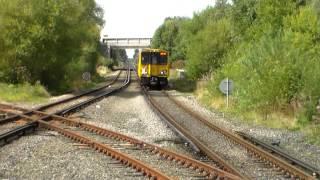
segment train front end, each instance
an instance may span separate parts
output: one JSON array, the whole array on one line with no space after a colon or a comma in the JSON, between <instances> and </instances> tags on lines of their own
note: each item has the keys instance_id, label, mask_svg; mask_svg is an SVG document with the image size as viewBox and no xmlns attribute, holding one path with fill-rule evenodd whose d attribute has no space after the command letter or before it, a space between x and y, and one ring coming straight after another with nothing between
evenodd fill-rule
<instances>
[{"instance_id":1,"label":"train front end","mask_svg":"<svg viewBox=\"0 0 320 180\"><path fill-rule=\"evenodd\" d=\"M138 62L137 67L138 71L138 75L141 81L142 85L147 86L155 86L166 87L168 84L169 71L168 56L168 52L163 50L157 49L143 49L139 54Z\"/></svg>"}]
</instances>

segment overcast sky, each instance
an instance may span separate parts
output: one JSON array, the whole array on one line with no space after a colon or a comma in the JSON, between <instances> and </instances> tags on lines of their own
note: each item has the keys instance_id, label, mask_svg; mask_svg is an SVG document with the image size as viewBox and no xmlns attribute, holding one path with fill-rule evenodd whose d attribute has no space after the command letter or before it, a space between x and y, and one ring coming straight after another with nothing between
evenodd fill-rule
<instances>
[{"instance_id":1,"label":"overcast sky","mask_svg":"<svg viewBox=\"0 0 320 180\"><path fill-rule=\"evenodd\" d=\"M197 12L205 8L210 5L214 5L214 0L96 0L97 3L104 9L105 13L105 26L102 32L103 35L107 34L109 38L110 37L152 37L154 32L162 23L166 17L173 16L183 16L192 17L193 12Z\"/></svg>"}]
</instances>

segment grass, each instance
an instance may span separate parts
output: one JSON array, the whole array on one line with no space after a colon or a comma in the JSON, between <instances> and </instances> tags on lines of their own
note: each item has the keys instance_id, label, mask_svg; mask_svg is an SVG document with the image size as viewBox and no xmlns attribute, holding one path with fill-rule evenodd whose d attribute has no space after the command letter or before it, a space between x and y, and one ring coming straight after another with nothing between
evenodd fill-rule
<instances>
[{"instance_id":1,"label":"grass","mask_svg":"<svg viewBox=\"0 0 320 180\"><path fill-rule=\"evenodd\" d=\"M309 137L308 140L310 143L320 145L320 126L319 124L315 125L311 125L313 124L309 125L308 125L302 128L302 131Z\"/></svg>"},{"instance_id":2,"label":"grass","mask_svg":"<svg viewBox=\"0 0 320 180\"><path fill-rule=\"evenodd\" d=\"M25 83L27 84L19 84L15 85L11 84L0 83L0 99L1 101L12 102L45 102L48 100L49 94L44 87L39 84L32 85Z\"/></svg>"}]
</instances>

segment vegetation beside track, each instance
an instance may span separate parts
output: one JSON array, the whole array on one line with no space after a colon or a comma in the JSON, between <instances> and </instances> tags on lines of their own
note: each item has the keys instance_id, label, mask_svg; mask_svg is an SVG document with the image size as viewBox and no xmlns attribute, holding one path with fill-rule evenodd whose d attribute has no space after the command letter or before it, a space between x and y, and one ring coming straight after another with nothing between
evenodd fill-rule
<instances>
[{"instance_id":1,"label":"vegetation beside track","mask_svg":"<svg viewBox=\"0 0 320 180\"><path fill-rule=\"evenodd\" d=\"M44 87L37 83L35 85L31 85L27 83L23 84L13 85L15 84L8 84L0 83L0 101L13 102L46 102L48 99L50 95L49 94Z\"/></svg>"},{"instance_id":2,"label":"vegetation beside track","mask_svg":"<svg viewBox=\"0 0 320 180\"><path fill-rule=\"evenodd\" d=\"M223 97L218 88L221 80L228 77L235 82L235 90L231 98L231 105L227 112L241 116L248 121L266 125L272 127L304 130L311 135L310 141L314 141L315 137L320 134L319 128L320 124L313 120L312 116L316 113L316 106L320 97L320 64L319 53L320 43L319 39L320 35L320 1L312 0L288 1L260 0L234 0L231 4L224 0L217 0L215 7L209 7L203 11L195 14L192 19L176 17L166 19L164 24L160 26L154 35L153 46L170 50L172 55L171 61L180 60L185 60L187 74L189 79L199 81L205 79L206 83L196 92L206 104L224 111ZM177 82L180 87L183 83ZM187 88L178 87L182 90Z\"/></svg>"},{"instance_id":3,"label":"vegetation beside track","mask_svg":"<svg viewBox=\"0 0 320 180\"><path fill-rule=\"evenodd\" d=\"M48 101L51 96L50 92L42 85L38 82L34 83L36 84L31 85L30 83L10 84L4 83L0 83L0 101L10 102L23 103L43 103ZM70 90L74 92L81 91L96 88L102 86L101 83L104 83L111 72L112 71L105 66L100 66L97 70L97 75L93 76L91 80L89 81L84 81L82 80L73 82L73 88Z\"/></svg>"},{"instance_id":4,"label":"vegetation beside track","mask_svg":"<svg viewBox=\"0 0 320 180\"><path fill-rule=\"evenodd\" d=\"M233 107L236 106L236 102L235 98L231 96L229 100L229 108L226 107L226 97L222 96L223 95L218 96L211 93L208 86L210 86L208 81L202 81L196 83L196 89L193 94L196 96L198 101L204 106L211 110L216 111L223 112L228 119L236 121L241 121L249 124L256 125L261 125L267 127L278 129L287 129L293 131L299 131L303 132L306 136L309 143L320 145L320 138L319 140L320 132L320 126L317 122L311 121L299 121L299 115L296 115L292 112L285 111L281 109L272 111L267 114L259 112L254 109L243 111L237 108Z\"/></svg>"},{"instance_id":5,"label":"vegetation beside track","mask_svg":"<svg viewBox=\"0 0 320 180\"><path fill-rule=\"evenodd\" d=\"M210 82L206 80L197 81L192 79L179 79L176 70L171 70L172 75L169 81L173 88L178 91L189 94L190 93L194 94L200 104L213 111L223 112L228 119L235 121L241 121L249 124L256 125L260 125L272 128L281 129L287 129L293 131L300 131L304 132L307 138L310 143L320 145L320 125L313 121L308 121L302 122L295 116L293 112L286 112L282 110L274 111L267 114L262 113L254 109L245 111L242 111L234 107L236 104L234 97L231 96L229 103L230 107L228 109L226 106L226 98L221 95L215 95L210 92Z\"/></svg>"},{"instance_id":6,"label":"vegetation beside track","mask_svg":"<svg viewBox=\"0 0 320 180\"><path fill-rule=\"evenodd\" d=\"M0 82L10 84L25 84L23 83L35 84L38 82L47 88L50 93L56 94L81 87L82 83L82 73L89 72L94 76L96 66L105 61L105 59L99 51L100 30L103 24L103 12L101 8L97 6L94 0L89 0L75 1L71 0L57 1L52 0L46 1L41 1L31 0L27 1L17 0L2 0L0 4Z\"/></svg>"}]
</instances>

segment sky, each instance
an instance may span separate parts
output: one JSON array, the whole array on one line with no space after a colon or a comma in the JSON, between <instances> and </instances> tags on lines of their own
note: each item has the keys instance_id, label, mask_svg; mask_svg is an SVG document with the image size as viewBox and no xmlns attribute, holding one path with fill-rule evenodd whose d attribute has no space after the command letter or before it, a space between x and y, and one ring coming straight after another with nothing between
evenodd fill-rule
<instances>
[{"instance_id":1,"label":"sky","mask_svg":"<svg viewBox=\"0 0 320 180\"><path fill-rule=\"evenodd\" d=\"M97 3L103 8L105 13L104 15L105 25L100 35L107 35L111 38L122 37L134 38L135 37L152 37L155 31L163 22L166 17L179 16L192 17L194 12L198 12L204 9L210 5L214 5L214 0L96 0Z\"/></svg>"}]
</instances>

